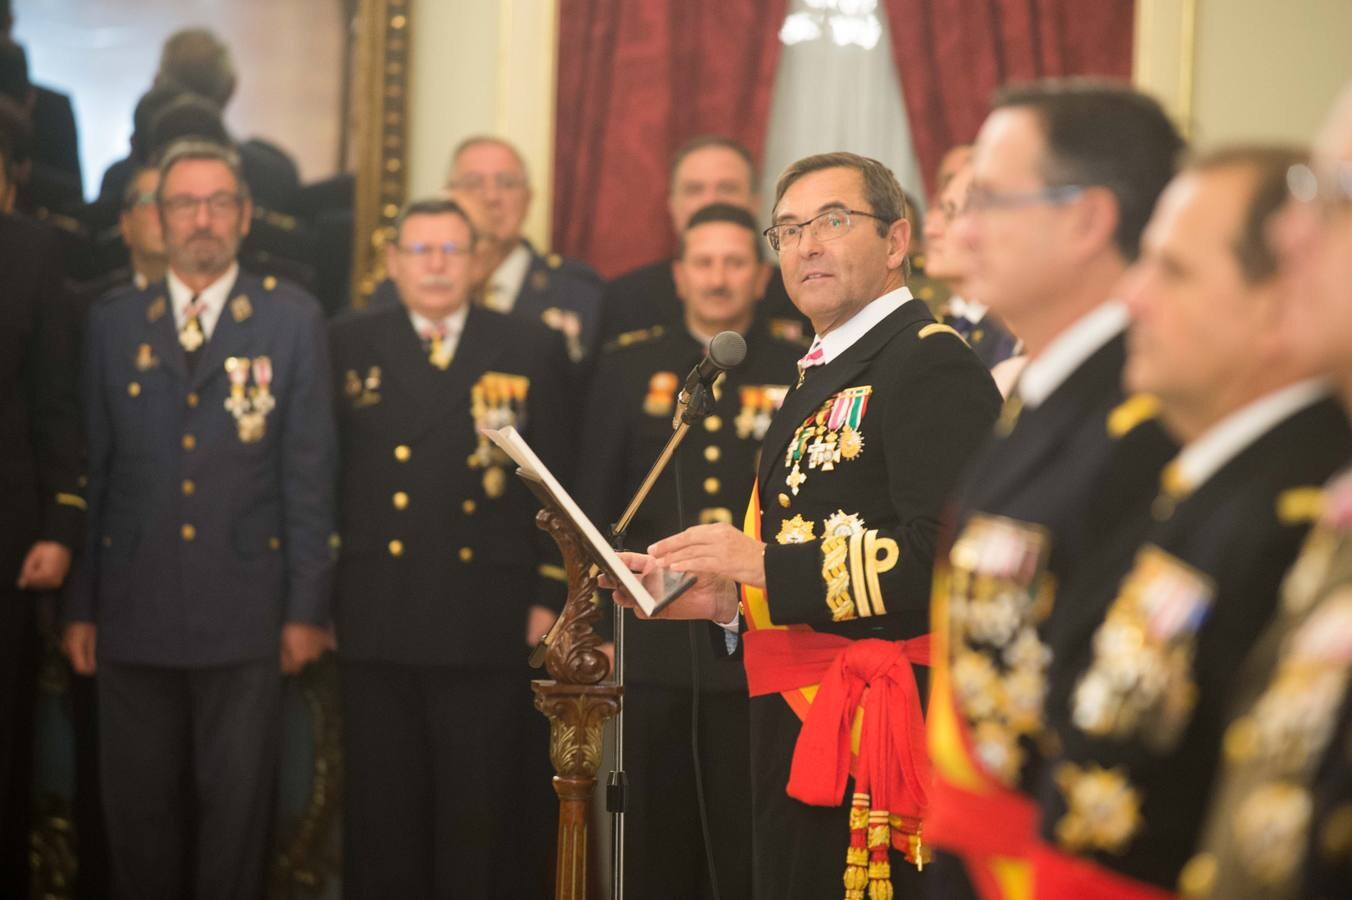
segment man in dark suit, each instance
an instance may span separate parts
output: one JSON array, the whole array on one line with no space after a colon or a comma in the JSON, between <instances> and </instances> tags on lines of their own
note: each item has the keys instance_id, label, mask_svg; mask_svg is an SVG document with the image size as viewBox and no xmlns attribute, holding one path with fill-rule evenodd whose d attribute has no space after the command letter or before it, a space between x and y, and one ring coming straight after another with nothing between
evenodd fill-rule
<instances>
[{"instance_id":1,"label":"man in dark suit","mask_svg":"<svg viewBox=\"0 0 1352 900\"><path fill-rule=\"evenodd\" d=\"M532 701L521 660L563 604L563 576L551 540L533 524L537 506L510 463L478 429L516 426L552 470L567 478L570 468L569 365L561 338L549 328L469 303L474 229L460 205L446 199L412 203L402 215L386 260L400 301L345 317L331 329L341 434L341 536L336 622L342 672L346 766L344 890L352 898L533 896L537 890L516 891L521 839L521 728Z\"/></svg>"},{"instance_id":2,"label":"man in dark suit","mask_svg":"<svg viewBox=\"0 0 1352 900\"><path fill-rule=\"evenodd\" d=\"M533 196L525 164L516 148L501 138L477 135L461 142L453 153L446 187L456 195L470 195L480 208L482 285L479 296L487 308L540 321L561 334L573 362L594 358L600 346L601 281L588 265L556 254L541 255L522 234L522 228Z\"/></svg>"},{"instance_id":3,"label":"man in dark suit","mask_svg":"<svg viewBox=\"0 0 1352 900\"><path fill-rule=\"evenodd\" d=\"M0 896L28 897L28 830L32 800L32 719L39 648L35 612L39 593L60 589L83 538L85 505L82 486L83 458L75 374L77 352L72 307L63 288L57 239L40 225L6 214L0 214L0 401L0 488L6 499L0 506L0 849ZM9 167L1 166L1 187Z\"/></svg>"},{"instance_id":4,"label":"man in dark suit","mask_svg":"<svg viewBox=\"0 0 1352 900\"><path fill-rule=\"evenodd\" d=\"M669 186L668 203L674 234L682 234L690 217L699 209L716 201L745 207L755 217L759 203L756 191L757 170L750 150L730 138L717 135L701 135L686 142L673 153ZM671 259L663 259L621 274L607 283L603 300L603 339L608 341L623 333L659 325L669 328L680 328L685 312L677 296L671 272ZM758 310L773 335L795 341L809 333L809 320L792 304L779 271L773 271Z\"/></svg>"},{"instance_id":5,"label":"man in dark suit","mask_svg":"<svg viewBox=\"0 0 1352 900\"><path fill-rule=\"evenodd\" d=\"M98 672L100 750L114 892L127 897L259 897L263 892L278 746L281 676L316 658L328 644L336 446L322 316L315 300L288 285L241 275L235 258L252 211L235 155L219 145L185 141L165 153L157 198L170 265L165 281L112 293L91 312L83 377L89 437L89 534L66 604L64 645L78 673Z\"/></svg>"},{"instance_id":6,"label":"man in dark suit","mask_svg":"<svg viewBox=\"0 0 1352 900\"><path fill-rule=\"evenodd\" d=\"M755 477L756 459L766 428L796 375L795 364L807 346L772 336L753 316L769 270L763 261L760 234L750 213L738 206L712 203L691 217L673 271L686 313L685 328L669 332L661 326L621 336L602 354L583 421L576 497L595 522L615 523L670 437L677 391L716 333L731 330L746 336L747 357L718 381L713 413L688 433L673 464L681 469L664 472L628 529L626 545L642 548L693 523L736 522ZM712 896L697 797L702 783L719 896L751 896L751 858L740 850L751 824L747 685L740 662L715 653L702 628L692 642L688 623L660 622L625 628L625 754L629 787L626 811L626 894L636 897L678 896L692 898ZM699 747L699 774L692 765L692 743Z\"/></svg>"},{"instance_id":7,"label":"man in dark suit","mask_svg":"<svg viewBox=\"0 0 1352 900\"><path fill-rule=\"evenodd\" d=\"M742 586L740 608L751 709L754 890L757 898L818 898L840 893L842 867L849 897L890 893L892 881L909 897L923 887L917 869L930 855L922 836L928 775L916 667L928 665L929 587L941 505L997 414L999 399L989 374L952 329L934 321L924 303L911 297L903 278L910 231L899 184L881 163L844 152L807 157L790 166L779 181L774 224L767 232L795 303L812 320L817 337L800 363L799 378L766 433L745 532L724 524L698 525L627 558L631 566L650 575L656 566L694 573L700 579L662 615L711 619L731 629L740 617L735 582ZM867 688L857 744L850 739Z\"/></svg>"},{"instance_id":8,"label":"man in dark suit","mask_svg":"<svg viewBox=\"0 0 1352 900\"><path fill-rule=\"evenodd\" d=\"M1131 567L1120 579L1101 572L1065 586L1089 622L1100 622L1078 652L1057 662L1067 673L1064 706L1052 691L1047 713L1060 749L1042 776L1039 794L1042 847L1034 856L1034 880L1050 896L1146 896L1175 890L1197 839L1236 691L1235 670L1277 609L1279 586L1316 514L1320 487L1352 454L1352 433L1319 370L1292 338L1291 308L1267 236L1269 220L1286 198L1286 173L1301 157L1288 150L1242 148L1219 151L1192 164L1166 189L1144 234L1142 262L1127 284L1124 296L1133 317L1125 375L1129 387L1158 395L1162 421L1183 447L1163 473L1146 538L1135 546Z\"/></svg>"},{"instance_id":9,"label":"man in dark suit","mask_svg":"<svg viewBox=\"0 0 1352 900\"><path fill-rule=\"evenodd\" d=\"M930 746L936 769L928 836L938 847L929 894L937 898L1021 896L1034 829L1032 792L1041 763L1042 704L1053 675L1048 666L1072 648L1053 642L1058 620L1075 609L1062 587L1080 566L1096 571L1115 565L1098 554L1105 541L1149 506L1160 471L1175 448L1153 420L1150 400L1126 395L1121 384L1128 316L1113 292L1139 248L1140 234L1155 200L1173 172L1182 141L1157 103L1117 85L1049 82L1000 94L979 136L970 170L965 213L949 227L943 243L969 246L966 284L1026 338L1030 362L1010 395L997 430L973 464L956 496L951 546L940 552L934 607L937 653L930 713ZM1071 193L1045 173L1074 172L1077 188Z\"/></svg>"}]
</instances>

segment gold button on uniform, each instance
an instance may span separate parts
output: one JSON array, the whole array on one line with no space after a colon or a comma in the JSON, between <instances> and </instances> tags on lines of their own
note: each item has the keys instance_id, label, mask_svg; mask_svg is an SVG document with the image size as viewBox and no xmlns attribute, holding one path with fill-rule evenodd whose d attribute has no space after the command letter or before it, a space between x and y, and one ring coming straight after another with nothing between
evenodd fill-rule
<instances>
[{"instance_id":1,"label":"gold button on uniform","mask_svg":"<svg viewBox=\"0 0 1352 900\"><path fill-rule=\"evenodd\" d=\"M407 508L409 502L409 498L406 492L400 491L393 494L392 499L392 503L395 509L399 510L403 510Z\"/></svg>"},{"instance_id":2,"label":"gold button on uniform","mask_svg":"<svg viewBox=\"0 0 1352 900\"><path fill-rule=\"evenodd\" d=\"M407 462L411 456L411 449L406 445L400 444L394 450L394 456L397 461L402 462Z\"/></svg>"},{"instance_id":3,"label":"gold button on uniform","mask_svg":"<svg viewBox=\"0 0 1352 900\"><path fill-rule=\"evenodd\" d=\"M400 540L397 539L389 541L388 548L390 554L395 557L399 557L403 555L404 550L404 546Z\"/></svg>"},{"instance_id":4,"label":"gold button on uniform","mask_svg":"<svg viewBox=\"0 0 1352 900\"><path fill-rule=\"evenodd\" d=\"M707 462L714 463L718 462L721 457L721 449L715 445L710 445L705 448L703 452L704 457Z\"/></svg>"},{"instance_id":5,"label":"gold button on uniform","mask_svg":"<svg viewBox=\"0 0 1352 900\"><path fill-rule=\"evenodd\" d=\"M781 492L778 496L778 503L783 508L788 508L790 505L790 499L788 495Z\"/></svg>"},{"instance_id":6,"label":"gold button on uniform","mask_svg":"<svg viewBox=\"0 0 1352 900\"><path fill-rule=\"evenodd\" d=\"M268 545L270 549L276 551L281 549L281 539L275 536L273 536L268 538Z\"/></svg>"},{"instance_id":7,"label":"gold button on uniform","mask_svg":"<svg viewBox=\"0 0 1352 900\"><path fill-rule=\"evenodd\" d=\"M473 550L468 547L462 547L458 552L458 556L461 562L470 563L473 559Z\"/></svg>"},{"instance_id":8,"label":"gold button on uniform","mask_svg":"<svg viewBox=\"0 0 1352 900\"><path fill-rule=\"evenodd\" d=\"M191 451L195 449L196 445L196 437L192 434L185 434L182 439L182 446L184 450Z\"/></svg>"},{"instance_id":9,"label":"gold button on uniform","mask_svg":"<svg viewBox=\"0 0 1352 900\"><path fill-rule=\"evenodd\" d=\"M189 392L186 397L186 403L189 408L196 408L199 404L200 400L199 395L195 392Z\"/></svg>"},{"instance_id":10,"label":"gold button on uniform","mask_svg":"<svg viewBox=\"0 0 1352 900\"><path fill-rule=\"evenodd\" d=\"M716 433L722 428L722 421L720 417L716 415L711 415L704 419L704 426L706 430L711 433Z\"/></svg>"},{"instance_id":11,"label":"gold button on uniform","mask_svg":"<svg viewBox=\"0 0 1352 900\"><path fill-rule=\"evenodd\" d=\"M141 391L141 385L137 382L134 381L129 383L127 389L128 395L134 398L140 395Z\"/></svg>"},{"instance_id":12,"label":"gold button on uniform","mask_svg":"<svg viewBox=\"0 0 1352 900\"><path fill-rule=\"evenodd\" d=\"M192 496L195 491L195 483L190 479L184 479L182 482L182 492L184 496Z\"/></svg>"},{"instance_id":13,"label":"gold button on uniform","mask_svg":"<svg viewBox=\"0 0 1352 900\"><path fill-rule=\"evenodd\" d=\"M191 524L183 524L180 531L183 541L194 541L196 534L195 527Z\"/></svg>"},{"instance_id":14,"label":"gold button on uniform","mask_svg":"<svg viewBox=\"0 0 1352 900\"><path fill-rule=\"evenodd\" d=\"M711 477L704 480L703 487L706 493L712 495L718 493L721 487L720 479Z\"/></svg>"},{"instance_id":15,"label":"gold button on uniform","mask_svg":"<svg viewBox=\"0 0 1352 900\"><path fill-rule=\"evenodd\" d=\"M473 515L478 507L473 499L465 499L462 504L462 511L467 515Z\"/></svg>"}]
</instances>

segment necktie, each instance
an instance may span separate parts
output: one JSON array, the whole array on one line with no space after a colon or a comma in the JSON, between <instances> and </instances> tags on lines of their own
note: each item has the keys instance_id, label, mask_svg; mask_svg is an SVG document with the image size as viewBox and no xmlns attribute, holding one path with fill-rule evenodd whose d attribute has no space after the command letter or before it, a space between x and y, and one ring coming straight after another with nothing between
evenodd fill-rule
<instances>
[{"instance_id":1,"label":"necktie","mask_svg":"<svg viewBox=\"0 0 1352 900\"><path fill-rule=\"evenodd\" d=\"M448 331L445 323L424 325L420 332L424 348L428 355L429 362L436 367L444 371L448 368L453 354L446 339Z\"/></svg>"},{"instance_id":2,"label":"necktie","mask_svg":"<svg viewBox=\"0 0 1352 900\"><path fill-rule=\"evenodd\" d=\"M797 386L801 386L809 369L825 364L824 353L820 338L816 338L807 353L797 362L798 374Z\"/></svg>"},{"instance_id":3,"label":"necktie","mask_svg":"<svg viewBox=\"0 0 1352 900\"><path fill-rule=\"evenodd\" d=\"M194 295L184 309L184 320L179 332L179 342L185 352L185 358L189 373L193 372L206 338L200 319L201 315L205 310L205 305L199 299L198 295Z\"/></svg>"}]
</instances>

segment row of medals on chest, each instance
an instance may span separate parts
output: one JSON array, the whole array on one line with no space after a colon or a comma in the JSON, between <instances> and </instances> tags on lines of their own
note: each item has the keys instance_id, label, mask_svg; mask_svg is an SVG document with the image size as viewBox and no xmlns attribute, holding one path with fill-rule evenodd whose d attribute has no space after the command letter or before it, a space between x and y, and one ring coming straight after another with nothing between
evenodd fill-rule
<instances>
[{"instance_id":1,"label":"row of medals on chest","mask_svg":"<svg viewBox=\"0 0 1352 900\"><path fill-rule=\"evenodd\" d=\"M276 399L271 390L273 375L272 361L269 356L262 355L257 357L233 356L227 358L223 365L230 383L229 392L223 405L236 421L239 439L246 443L256 443L265 436L267 416L276 408ZM138 347L135 363L136 369L141 372L152 371L161 363L149 343L142 343ZM201 346L200 334L196 347Z\"/></svg>"},{"instance_id":2,"label":"row of medals on chest","mask_svg":"<svg viewBox=\"0 0 1352 900\"><path fill-rule=\"evenodd\" d=\"M487 429L493 430L510 427L525 428L526 399L529 391L529 377L507 373L486 372L470 390L471 414L477 434L476 448L466 461L469 469L482 469L484 494L493 500L503 495L506 487L506 467L511 460L480 431ZM382 371L380 366L369 366L363 378L356 370L348 370L344 377L344 392L353 407L359 409L375 405L381 401Z\"/></svg>"}]
</instances>

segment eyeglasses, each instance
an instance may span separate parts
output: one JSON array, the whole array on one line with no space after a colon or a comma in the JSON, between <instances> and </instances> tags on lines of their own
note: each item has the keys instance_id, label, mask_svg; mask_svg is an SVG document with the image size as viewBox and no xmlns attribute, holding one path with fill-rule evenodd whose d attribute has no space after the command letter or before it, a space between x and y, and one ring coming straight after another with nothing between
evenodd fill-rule
<instances>
[{"instance_id":1,"label":"eyeglasses","mask_svg":"<svg viewBox=\"0 0 1352 900\"><path fill-rule=\"evenodd\" d=\"M1288 170L1286 177L1288 190L1292 198L1300 203L1317 204L1326 211L1352 200L1352 162L1336 162L1329 170L1322 173L1305 164L1292 165Z\"/></svg>"},{"instance_id":2,"label":"eyeglasses","mask_svg":"<svg viewBox=\"0 0 1352 900\"><path fill-rule=\"evenodd\" d=\"M798 223L785 223L772 226L762 232L776 252L790 249L799 243L804 231L808 231L816 241L823 242L833 240L843 236L853 228L852 216L861 216L871 218L888 224L892 221L871 213L852 209L833 209L822 213L804 222Z\"/></svg>"},{"instance_id":3,"label":"eyeglasses","mask_svg":"<svg viewBox=\"0 0 1352 900\"><path fill-rule=\"evenodd\" d=\"M524 189L528 184L527 180L523 177L506 173L498 173L490 177L477 174L466 175L450 181L447 185L452 189L475 194L485 192L491 183L500 191L506 192Z\"/></svg>"},{"instance_id":4,"label":"eyeglasses","mask_svg":"<svg viewBox=\"0 0 1352 900\"><path fill-rule=\"evenodd\" d=\"M961 211L963 214L1013 209L1036 205L1058 205L1070 202L1082 195L1086 188L1081 185L1054 185L1032 191L1018 192L999 192L977 186L971 187Z\"/></svg>"},{"instance_id":5,"label":"eyeglasses","mask_svg":"<svg viewBox=\"0 0 1352 900\"><path fill-rule=\"evenodd\" d=\"M242 201L242 195L222 192L205 197L198 197L181 195L163 199L159 204L167 218L184 219L194 216L200 206L205 205L212 217L221 218L238 212Z\"/></svg>"},{"instance_id":6,"label":"eyeglasses","mask_svg":"<svg viewBox=\"0 0 1352 900\"><path fill-rule=\"evenodd\" d=\"M446 257L466 255L470 253L470 247L449 241L441 244L421 242L398 246L398 251L417 260L426 260L438 253Z\"/></svg>"},{"instance_id":7,"label":"eyeglasses","mask_svg":"<svg viewBox=\"0 0 1352 900\"><path fill-rule=\"evenodd\" d=\"M154 205L156 201L156 194L152 191L145 191L141 192L137 192L124 203L124 211L129 212L141 207Z\"/></svg>"}]
</instances>

